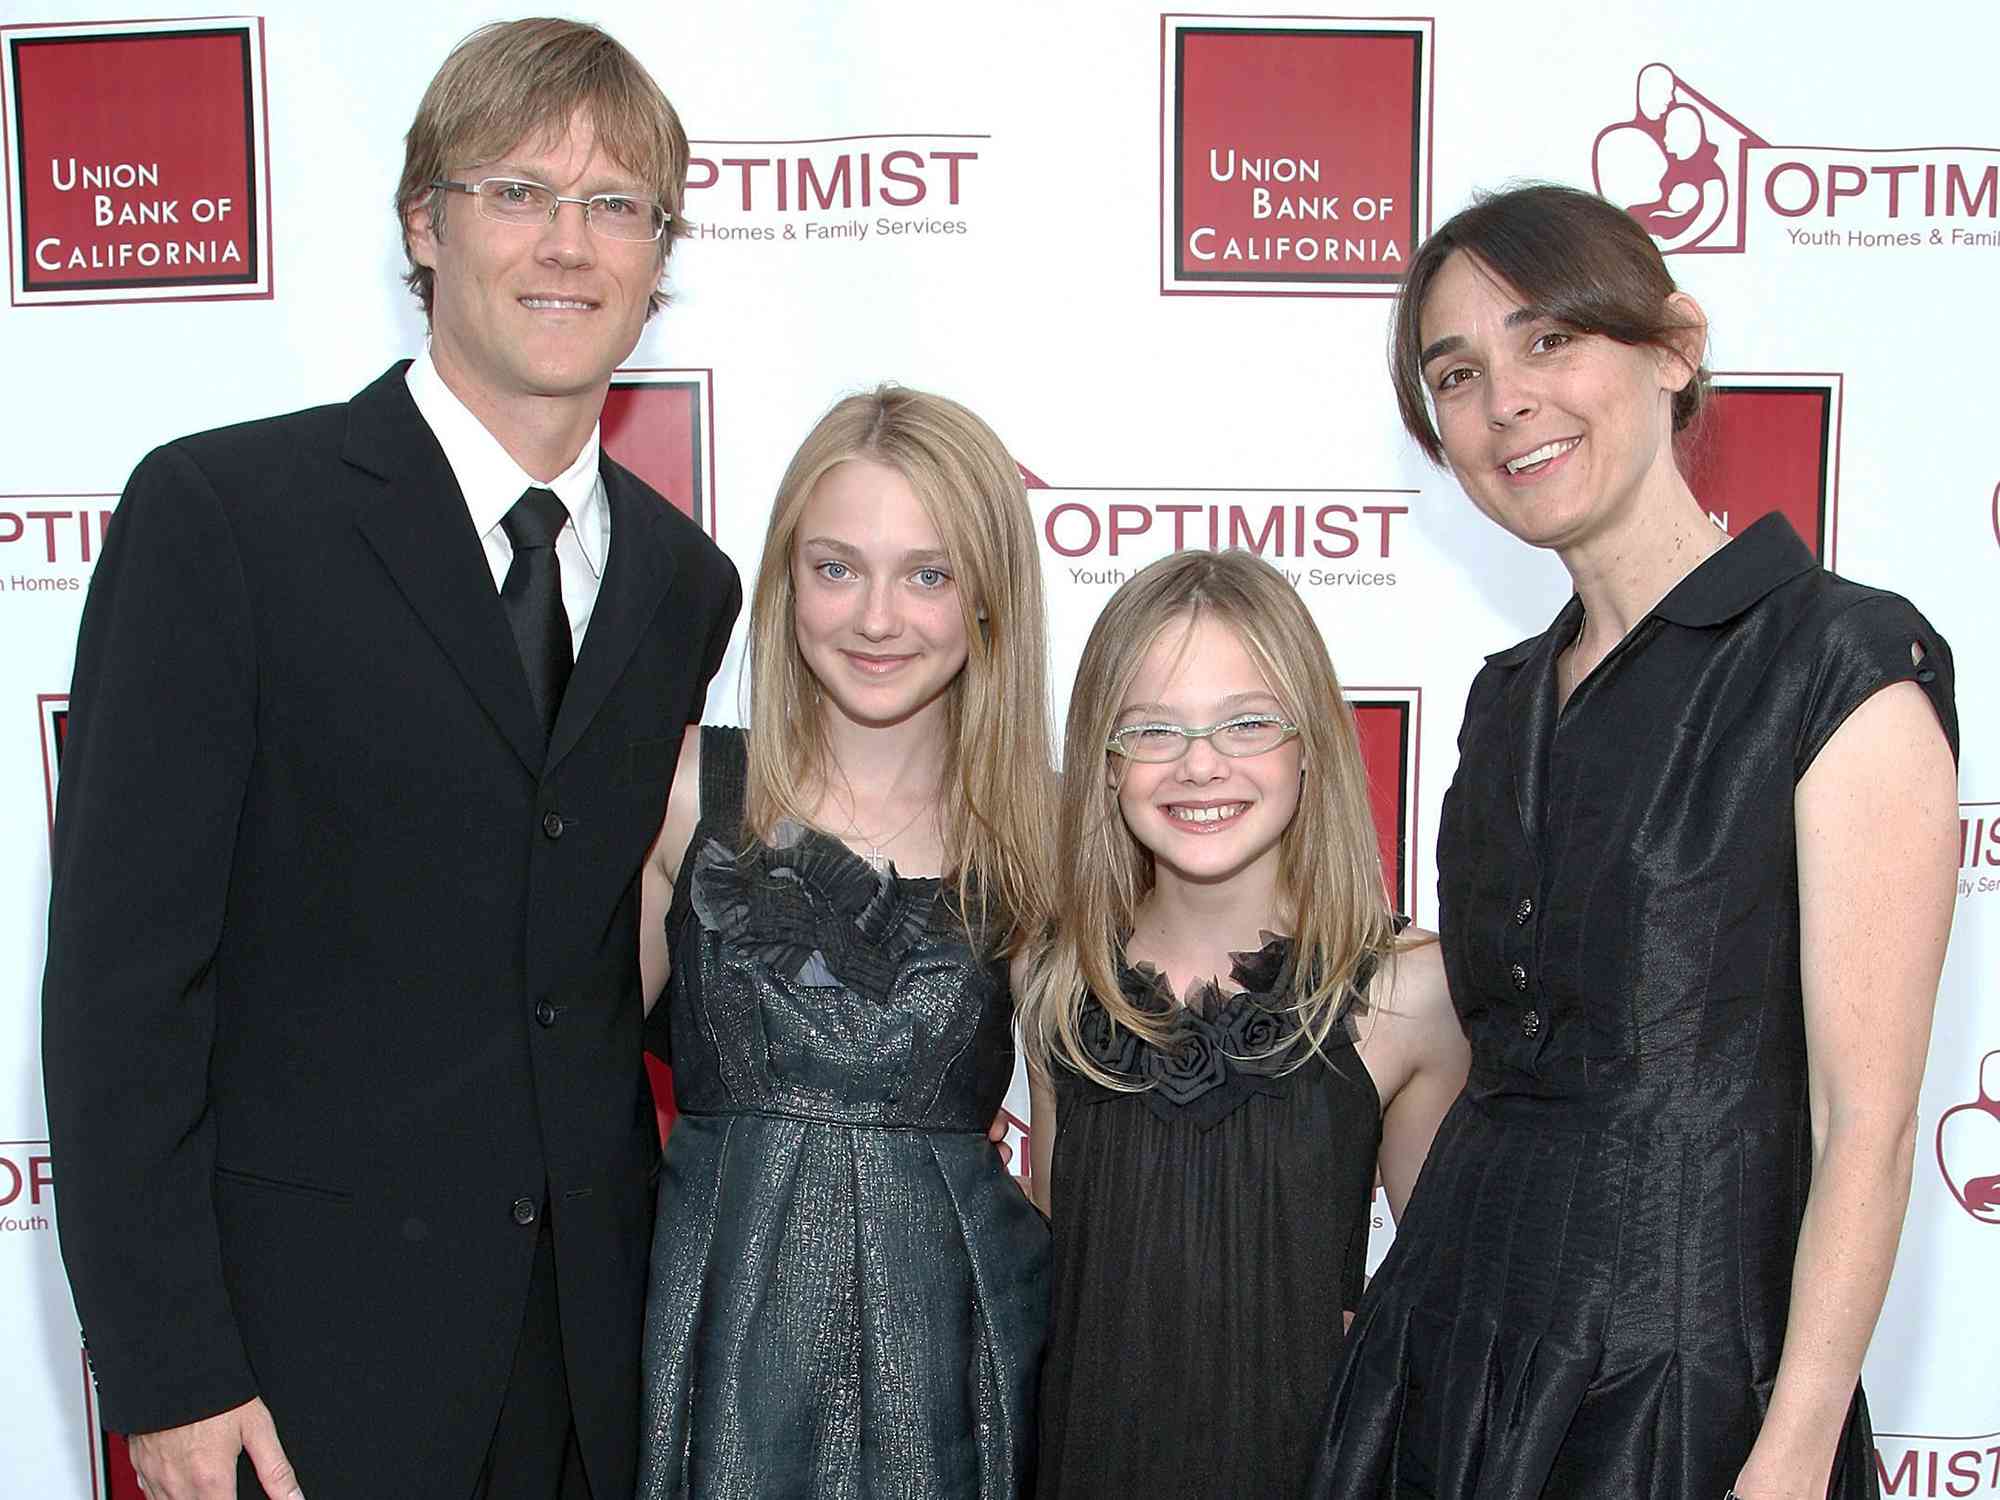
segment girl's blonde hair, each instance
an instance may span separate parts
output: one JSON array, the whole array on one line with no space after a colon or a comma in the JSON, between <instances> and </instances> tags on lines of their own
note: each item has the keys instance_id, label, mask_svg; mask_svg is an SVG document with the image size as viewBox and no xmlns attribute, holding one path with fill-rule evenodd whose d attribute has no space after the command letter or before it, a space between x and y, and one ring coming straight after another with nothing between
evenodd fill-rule
<instances>
[{"instance_id":1,"label":"girl's blonde hair","mask_svg":"<svg viewBox=\"0 0 2000 1500\"><path fill-rule=\"evenodd\" d=\"M958 591L968 642L966 665L948 689L939 824L968 932L987 951L1005 955L1048 922L1051 898L1044 802L1052 778L1045 659L1045 617L1040 561L1020 470L992 430L966 407L938 395L888 384L839 401L816 424L788 465L773 507L754 590L749 633L750 716L746 832L767 843L781 818L804 823L833 775L816 681L796 647L793 557L802 513L817 482L840 463L860 458L892 468L910 484L941 539Z\"/></svg>"},{"instance_id":2,"label":"girl's blonde hair","mask_svg":"<svg viewBox=\"0 0 2000 1500\"><path fill-rule=\"evenodd\" d=\"M1336 1023L1342 1000L1364 965L1392 954L1396 940L1355 726L1319 632L1294 589L1268 564L1248 552L1189 550L1152 563L1119 588L1101 613L1085 646L1069 708L1057 818L1056 863L1064 882L1053 925L1033 961L1020 1016L1028 1059L1045 1073L1056 1060L1112 1088L1140 1087L1094 1063L1080 1040L1085 996L1094 995L1113 1021L1157 1047L1170 1045L1171 1018L1139 1010L1125 997L1117 978L1121 947L1154 880L1153 856L1129 832L1119 812L1117 778L1107 778L1107 746L1145 654L1165 630L1211 621L1227 626L1244 645L1299 734L1303 749L1300 805L1279 842L1279 881L1287 910L1271 914L1295 940L1283 987L1293 1025L1274 1052L1298 1048L1292 1067L1319 1049Z\"/></svg>"}]
</instances>

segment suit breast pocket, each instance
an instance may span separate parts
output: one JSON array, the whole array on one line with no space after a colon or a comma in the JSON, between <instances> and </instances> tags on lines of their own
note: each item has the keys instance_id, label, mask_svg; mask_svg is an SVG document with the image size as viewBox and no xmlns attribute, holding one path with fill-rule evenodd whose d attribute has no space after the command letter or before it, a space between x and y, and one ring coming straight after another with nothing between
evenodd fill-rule
<instances>
[{"instance_id":1,"label":"suit breast pocket","mask_svg":"<svg viewBox=\"0 0 2000 1500\"><path fill-rule=\"evenodd\" d=\"M666 782L670 779L677 763L681 741L679 737L637 739L629 743L616 757L612 780L616 786Z\"/></svg>"}]
</instances>

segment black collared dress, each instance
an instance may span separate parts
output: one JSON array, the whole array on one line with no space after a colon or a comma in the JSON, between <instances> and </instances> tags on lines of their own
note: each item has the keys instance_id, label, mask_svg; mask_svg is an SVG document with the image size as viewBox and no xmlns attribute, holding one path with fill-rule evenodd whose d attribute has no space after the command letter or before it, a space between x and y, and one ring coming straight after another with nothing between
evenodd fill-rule
<instances>
[{"instance_id":1,"label":"black collared dress","mask_svg":"<svg viewBox=\"0 0 2000 1500\"><path fill-rule=\"evenodd\" d=\"M1824 572L1781 517L1761 520L1687 576L1556 709L1555 662L1582 622L1574 599L1544 634L1491 658L1472 687L1438 843L1442 941L1454 1003L1474 1049L1470 1080L1441 1127L1392 1249L1365 1297L1335 1374L1311 1493L1345 1500L1720 1499L1756 1439L1782 1352L1793 1263L1811 1168L1794 816L1794 786L1850 712L1888 683L1917 681L1957 750L1950 649L1909 602ZM1878 1495L1866 1403L1858 1388L1835 1461L1831 1500Z\"/></svg>"}]
</instances>

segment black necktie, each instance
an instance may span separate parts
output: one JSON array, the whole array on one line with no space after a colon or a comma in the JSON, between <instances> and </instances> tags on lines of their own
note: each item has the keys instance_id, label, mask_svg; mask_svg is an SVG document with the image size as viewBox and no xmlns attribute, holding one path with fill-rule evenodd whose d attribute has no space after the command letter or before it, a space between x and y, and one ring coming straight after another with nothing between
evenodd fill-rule
<instances>
[{"instance_id":1,"label":"black necktie","mask_svg":"<svg viewBox=\"0 0 2000 1500\"><path fill-rule=\"evenodd\" d=\"M560 499L548 489L530 487L501 521L515 553L499 595L514 634L545 734L551 733L574 658L569 623L563 604L555 542L568 516Z\"/></svg>"}]
</instances>

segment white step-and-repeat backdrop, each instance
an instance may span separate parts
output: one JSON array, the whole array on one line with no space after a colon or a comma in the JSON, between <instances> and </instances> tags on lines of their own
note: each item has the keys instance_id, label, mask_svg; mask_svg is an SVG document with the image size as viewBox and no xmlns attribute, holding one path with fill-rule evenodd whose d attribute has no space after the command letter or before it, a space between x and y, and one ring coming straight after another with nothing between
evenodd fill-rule
<instances>
[{"instance_id":1,"label":"white step-and-repeat backdrop","mask_svg":"<svg viewBox=\"0 0 2000 1500\"><path fill-rule=\"evenodd\" d=\"M1542 628L1565 597L1562 571L1491 528L1401 437L1381 363L1389 290L1417 240L1480 188L1527 176L1596 186L1643 218L1710 316L1720 399L1697 468L1697 492L1732 527L1779 506L1830 565L1911 595L1958 647L1964 740L1959 908L1935 1033L1903 1253L1868 1363L1886 1494L2000 1496L2000 1350L1991 1306L2000 1244L2000 721L1993 602L2000 593L2000 443L1992 353L2000 334L2000 118L1992 106L2000 11L1987 4L1584 0L1508 7L1435 0L1429 16L1174 14L1133 0L995 5L602 0L597 16L659 76L695 137L689 213L700 225L673 257L673 305L649 326L607 413L607 442L753 571L767 507L788 454L833 396L889 378L958 396L990 419L1028 473L1051 591L1059 700L1095 610L1131 569L1179 545L1250 545L1284 569L1314 609L1362 719L1388 876L1418 920L1435 920L1431 842L1466 689L1482 655ZM0 17L9 284L0 337L0 1037L0 1491L61 1499L127 1492L117 1448L98 1439L54 1232L61 1187L47 1150L37 1039L51 805L61 763L73 634L103 532L134 461L173 435L346 396L422 342L389 201L418 94L453 42L493 13L455 0L274 6L260 16L130 19L137 6L15 0ZM734 657L709 704L718 719L740 715Z\"/></svg>"}]
</instances>

